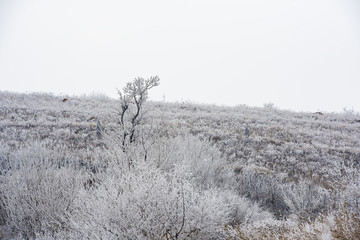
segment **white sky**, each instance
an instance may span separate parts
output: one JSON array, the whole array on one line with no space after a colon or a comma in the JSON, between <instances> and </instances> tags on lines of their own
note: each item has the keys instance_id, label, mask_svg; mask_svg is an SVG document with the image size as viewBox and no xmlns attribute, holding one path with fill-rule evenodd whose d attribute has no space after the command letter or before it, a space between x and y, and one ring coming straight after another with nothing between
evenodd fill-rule
<instances>
[{"instance_id":1,"label":"white sky","mask_svg":"<svg viewBox=\"0 0 360 240\"><path fill-rule=\"evenodd\" d=\"M21 92L37 91L68 94L101 93L116 97L116 88L122 88L124 84L138 76L146 78L156 74L161 78L161 85L151 90L150 97L154 100L179 101L233 105L244 104L252 106L260 106L270 102L281 108L299 111L342 111L344 107L360 112L360 1L356 0L194 0L120 0L116 1L68 0L0 0L0 89Z\"/></svg>"}]
</instances>

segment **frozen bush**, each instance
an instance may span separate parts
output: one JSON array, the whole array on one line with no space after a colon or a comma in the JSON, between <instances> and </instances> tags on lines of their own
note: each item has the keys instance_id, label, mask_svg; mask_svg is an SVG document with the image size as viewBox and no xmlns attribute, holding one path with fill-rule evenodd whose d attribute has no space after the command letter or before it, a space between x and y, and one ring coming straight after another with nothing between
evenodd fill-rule
<instances>
[{"instance_id":1,"label":"frozen bush","mask_svg":"<svg viewBox=\"0 0 360 240\"><path fill-rule=\"evenodd\" d=\"M285 202L281 193L281 189L277 181L276 177L257 171L256 167L239 167L234 170L233 180L236 187L237 192L242 196L246 197L251 200L256 202L262 207L268 210L274 214L278 218L282 218L287 216L289 212L288 211L289 209Z\"/></svg>"},{"instance_id":2,"label":"frozen bush","mask_svg":"<svg viewBox=\"0 0 360 240\"><path fill-rule=\"evenodd\" d=\"M125 172L127 165L127 160L129 157L134 164L144 162L154 163L156 166L164 171L170 171L177 165L181 165L187 168L189 172L195 176L196 183L203 188L218 186L222 180L222 172L226 164L226 160L221 155L220 151L208 141L202 140L195 136L189 134L185 134L181 136L173 137L160 137L155 134L152 134L153 139L140 139L144 142L138 141L131 145L125 153L118 148L118 145L121 141L121 139L114 137L106 136L105 139L108 149L107 153L110 161L123 167L120 168Z\"/></svg>"},{"instance_id":3,"label":"frozen bush","mask_svg":"<svg viewBox=\"0 0 360 240\"><path fill-rule=\"evenodd\" d=\"M42 150L35 145L17 153L13 157L23 157L23 159L11 159L11 166L4 175L0 176L0 191L4 208L5 217L4 222L6 227L14 236L20 235L24 238L34 238L37 233L47 232L52 235L61 230L71 231L71 223L70 221L72 205L77 195L77 191L82 187L84 176L69 166L59 166L56 158L60 158L60 156L50 154L49 151Z\"/></svg>"},{"instance_id":4,"label":"frozen bush","mask_svg":"<svg viewBox=\"0 0 360 240\"><path fill-rule=\"evenodd\" d=\"M342 191L336 191L336 202L338 206L337 207L343 206L347 208L345 209L348 211L358 212L358 216L360 219L360 173L356 172L357 173L352 173L348 180L348 183L345 187L344 185Z\"/></svg>"},{"instance_id":5,"label":"frozen bush","mask_svg":"<svg viewBox=\"0 0 360 240\"><path fill-rule=\"evenodd\" d=\"M313 218L317 216L321 213L328 209L332 201L330 193L325 189L321 187L313 185L309 183L302 181L297 184L291 183L282 186L283 195L282 195L285 202L289 207L291 212L296 214L302 217L309 218Z\"/></svg>"},{"instance_id":6,"label":"frozen bush","mask_svg":"<svg viewBox=\"0 0 360 240\"><path fill-rule=\"evenodd\" d=\"M81 186L81 178L74 170L67 168L58 169L48 168L43 168L23 167L4 176L1 185L1 191L4 197L6 217L5 221L6 225L16 233L21 233L23 237L28 238L34 237L36 233L47 231L54 233L60 230L70 230L71 228L69 219L73 202L77 195L77 191Z\"/></svg>"},{"instance_id":7,"label":"frozen bush","mask_svg":"<svg viewBox=\"0 0 360 240\"><path fill-rule=\"evenodd\" d=\"M77 211L75 215L77 229L85 238L100 239L110 239L114 238L125 239L183 239L187 237L194 238L207 238L215 237L222 233L223 227L229 220L230 205L226 203L224 197L212 190L200 191L194 188L192 177L182 167L178 166L168 173L164 172L150 164L143 163L134 166L133 170L125 173L119 170L113 170L102 182L100 186L92 191L82 191L82 195L78 200Z\"/></svg>"},{"instance_id":8,"label":"frozen bush","mask_svg":"<svg viewBox=\"0 0 360 240\"><path fill-rule=\"evenodd\" d=\"M204 188L211 186L218 186L221 179L221 172L226 164L225 160L221 155L220 151L209 142L202 140L195 136L189 135L185 135L172 138L162 138L151 150L151 156L154 162L162 169L166 171L170 170L175 167L173 166L180 165L186 166L189 170L196 178L198 185Z\"/></svg>"},{"instance_id":9,"label":"frozen bush","mask_svg":"<svg viewBox=\"0 0 360 240\"><path fill-rule=\"evenodd\" d=\"M261 208L256 202L252 202L244 197L242 197L236 194L235 191L226 190L222 192L222 196L226 196L226 200L228 201L231 206L230 223L233 225L241 225L254 223L266 219L273 219L273 215L269 212Z\"/></svg>"}]
</instances>

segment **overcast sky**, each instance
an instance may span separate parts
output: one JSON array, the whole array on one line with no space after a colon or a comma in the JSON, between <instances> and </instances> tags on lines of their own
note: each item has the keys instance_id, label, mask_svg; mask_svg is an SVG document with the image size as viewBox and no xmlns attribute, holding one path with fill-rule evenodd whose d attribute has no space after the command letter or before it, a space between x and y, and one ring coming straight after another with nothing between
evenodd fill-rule
<instances>
[{"instance_id":1,"label":"overcast sky","mask_svg":"<svg viewBox=\"0 0 360 240\"><path fill-rule=\"evenodd\" d=\"M184 101L222 105L238 105L261 106L265 103L273 103L280 108L301 111L342 111L344 107L360 112L360 1L356 0L208 0L120 0L116 1L66 0L0 0L0 89L19 92L49 92L60 94L104 93L116 98L116 88L122 88L124 84L138 76L146 78L155 75L160 77L162 85L151 90L150 96L151 100Z\"/></svg>"}]
</instances>

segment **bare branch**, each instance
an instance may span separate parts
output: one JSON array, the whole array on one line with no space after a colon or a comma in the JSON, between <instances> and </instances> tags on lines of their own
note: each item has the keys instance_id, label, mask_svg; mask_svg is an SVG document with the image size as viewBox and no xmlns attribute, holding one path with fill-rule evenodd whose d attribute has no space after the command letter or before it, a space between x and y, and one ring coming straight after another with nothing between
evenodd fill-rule
<instances>
[{"instance_id":1,"label":"bare branch","mask_svg":"<svg viewBox=\"0 0 360 240\"><path fill-rule=\"evenodd\" d=\"M184 227L185 223L185 199L184 194L183 185L181 185L182 201L182 209L183 211L182 224L179 230L176 234L175 236L176 238L177 239L179 235L182 231Z\"/></svg>"}]
</instances>

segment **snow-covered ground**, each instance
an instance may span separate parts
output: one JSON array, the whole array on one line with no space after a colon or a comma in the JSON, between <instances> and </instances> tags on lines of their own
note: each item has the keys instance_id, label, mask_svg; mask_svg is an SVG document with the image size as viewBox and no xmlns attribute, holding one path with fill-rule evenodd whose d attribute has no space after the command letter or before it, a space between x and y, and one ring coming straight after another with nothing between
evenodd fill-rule
<instances>
[{"instance_id":1,"label":"snow-covered ground","mask_svg":"<svg viewBox=\"0 0 360 240\"><path fill-rule=\"evenodd\" d=\"M121 145L122 132L119 123L119 101L102 96L69 97L46 94L23 94L0 92L0 238L73 239L227 239L332 239L355 239L360 237L359 199L360 195L360 115L350 111L342 113L316 113L283 111L270 106L259 108L245 106L227 107L186 103L146 102L144 109L144 116L136 132L136 141L124 150Z\"/></svg>"}]
</instances>

